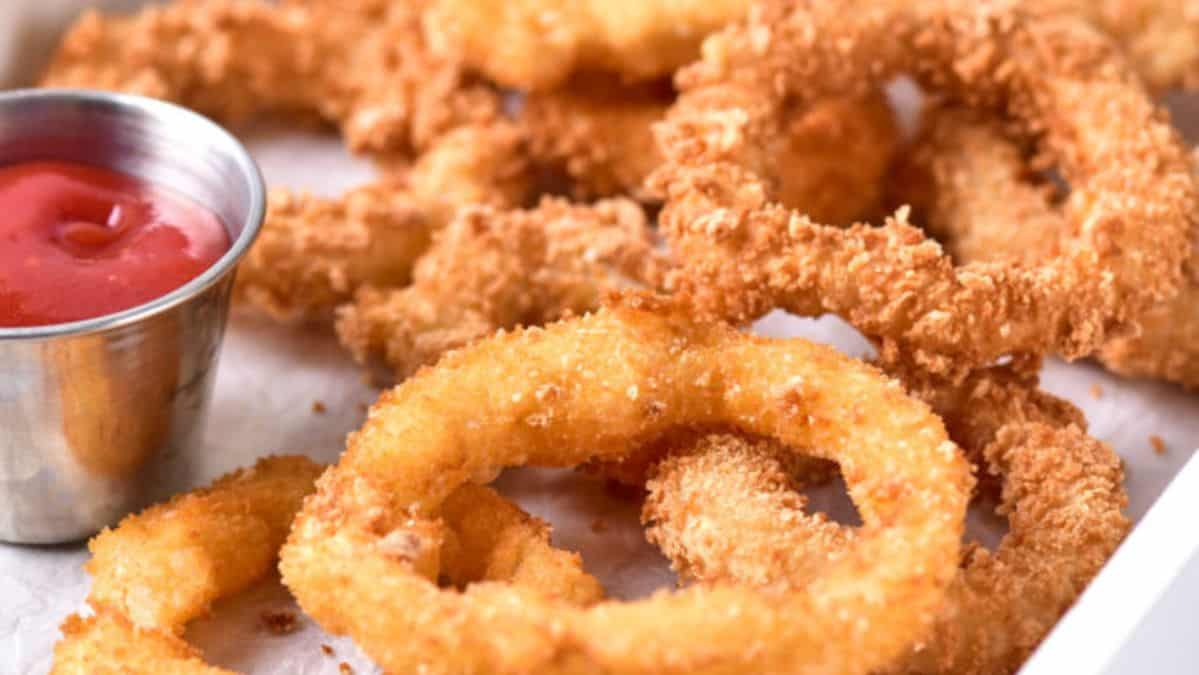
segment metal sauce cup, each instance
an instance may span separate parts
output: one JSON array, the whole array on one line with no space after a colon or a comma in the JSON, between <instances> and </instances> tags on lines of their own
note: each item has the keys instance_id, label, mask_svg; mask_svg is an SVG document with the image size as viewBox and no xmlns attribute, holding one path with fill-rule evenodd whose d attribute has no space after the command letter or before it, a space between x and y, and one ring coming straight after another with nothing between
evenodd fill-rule
<instances>
[{"instance_id":1,"label":"metal sauce cup","mask_svg":"<svg viewBox=\"0 0 1199 675\"><path fill-rule=\"evenodd\" d=\"M196 456L226 321L236 264L257 236L264 216L265 191L260 172L244 147L230 134L202 116L164 102L133 96L74 90L23 90L0 94L0 165L35 160L60 160L101 166L175 190L213 211L227 227L233 247L210 269L180 288L141 306L93 319L41 327L0 328L0 540L25 543L50 543L78 540L116 522L126 514L197 483Z\"/></svg>"}]
</instances>

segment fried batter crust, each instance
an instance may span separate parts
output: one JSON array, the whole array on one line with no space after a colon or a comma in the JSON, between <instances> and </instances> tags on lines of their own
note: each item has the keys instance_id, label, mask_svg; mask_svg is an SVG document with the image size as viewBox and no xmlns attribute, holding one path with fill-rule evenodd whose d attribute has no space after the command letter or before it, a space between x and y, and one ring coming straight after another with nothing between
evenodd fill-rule
<instances>
[{"instance_id":1,"label":"fried batter crust","mask_svg":"<svg viewBox=\"0 0 1199 675\"><path fill-rule=\"evenodd\" d=\"M1178 291L1196 209L1196 190L1183 143L1112 44L1084 23L1068 17L1033 18L1007 3L897 2L872 3L866 12L849 2L767 2L751 14L751 21L716 34L705 44L705 59L678 75L684 91L661 130L668 161L654 181L668 196L661 225L684 269L678 281L711 314L743 322L780 307L801 315L839 314L866 334L880 339L884 358L910 353L931 371L963 373L1002 357L1056 352L1071 359L1088 355L1149 307ZM1060 256L1033 268L993 263L956 265L901 212L880 227L831 228L777 204L766 172L787 94L818 98L829 89L862 89L898 72L913 72L930 89L1008 119L1024 138L1035 139L1074 189L1066 206L1078 235Z\"/></svg>"},{"instance_id":2,"label":"fried batter crust","mask_svg":"<svg viewBox=\"0 0 1199 675\"><path fill-rule=\"evenodd\" d=\"M897 168L891 184L893 202L912 204L921 222L960 262L1011 263L1032 267L1062 255L1076 236L1076 226L1058 206L1058 189L1035 169L1042 163L1008 135L1002 125L952 105L933 105L925 111L922 132ZM1140 314L1134 327L1106 341L1096 356L1109 370L1126 375L1159 378L1192 389L1199 387L1199 274L1193 250L1184 266L1183 287L1171 298L1155 305Z\"/></svg>"},{"instance_id":3,"label":"fried batter crust","mask_svg":"<svg viewBox=\"0 0 1199 675\"><path fill-rule=\"evenodd\" d=\"M1122 541L1130 525L1121 512L1127 503L1120 460L1108 446L1086 435L1081 411L1003 369L976 373L959 386L943 386L924 376L912 392L925 398L951 429L951 435L983 473L1000 484L998 513L1008 517L1010 529L994 552L975 544L969 545L932 633L901 659L876 673L983 675L1015 672L1074 601ZM774 444L719 434L689 446L681 446L654 468L643 512L648 538L660 547L683 577L706 584L744 583L791 592L812 582L823 568L841 559L860 533L805 510L805 501L780 458L790 453Z\"/></svg>"},{"instance_id":4,"label":"fried batter crust","mask_svg":"<svg viewBox=\"0 0 1199 675\"><path fill-rule=\"evenodd\" d=\"M607 200L581 207L560 199L547 198L535 209L503 211L485 208L467 208L437 236L432 248L417 262L410 287L388 290L363 287L352 303L340 308L335 326L340 340L360 362L381 359L401 380L421 366L435 362L445 351L459 348L502 329L541 324L598 308L609 291L636 285L656 287L664 274L665 260L655 249L655 241L640 205L626 199Z\"/></svg>"}]
</instances>

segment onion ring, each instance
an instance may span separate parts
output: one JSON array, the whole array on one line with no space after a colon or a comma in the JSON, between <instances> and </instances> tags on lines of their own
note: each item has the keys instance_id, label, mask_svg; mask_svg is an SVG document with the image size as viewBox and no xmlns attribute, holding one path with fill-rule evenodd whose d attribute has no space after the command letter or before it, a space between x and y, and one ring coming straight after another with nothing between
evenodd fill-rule
<instances>
[{"instance_id":1,"label":"onion ring","mask_svg":"<svg viewBox=\"0 0 1199 675\"><path fill-rule=\"evenodd\" d=\"M694 58L704 36L746 13L749 0L678 0L645 2L634 0L614 4L605 0L484 0L437 0L431 4L428 18L429 38L439 52L460 58L469 66L508 87L539 91L557 88L575 72L604 72L619 75L623 81L645 81L665 76Z\"/></svg>"},{"instance_id":2,"label":"onion ring","mask_svg":"<svg viewBox=\"0 0 1199 675\"><path fill-rule=\"evenodd\" d=\"M319 198L274 188L269 195L266 221L259 238L240 265L234 295L239 310L255 310L283 322L328 322L336 307L351 301L360 287L369 286L377 289L400 288L411 282L415 262L428 250L434 232L446 226L461 204L483 204L505 209L524 203L531 191L531 172L523 157L524 134L511 125L498 123L490 126L464 126L447 133L405 173L392 168L383 178L334 198Z\"/></svg>"},{"instance_id":3,"label":"onion ring","mask_svg":"<svg viewBox=\"0 0 1199 675\"><path fill-rule=\"evenodd\" d=\"M500 99L490 86L466 76L458 61L433 54L423 36L421 3L359 3L348 12L342 3L287 2L281 5L237 0L201 0L145 8L130 17L105 16L95 11L85 12L65 36L41 86L97 88L134 93L171 100L232 124L263 115L321 119L338 125L351 150L382 152L423 150L447 131L465 124L491 123L500 115Z\"/></svg>"},{"instance_id":4,"label":"onion ring","mask_svg":"<svg viewBox=\"0 0 1199 675\"><path fill-rule=\"evenodd\" d=\"M1055 186L1033 171L1040 165L1035 157L1027 160L1025 150L1009 138L1001 126L955 106L931 106L924 114L923 132L896 171L893 199L910 202L927 227L960 262L1011 262L1032 266L1061 255L1069 237L1070 223L1057 207ZM1171 299L1156 304L1137 317L1136 329L1108 340L1096 356L1109 370L1126 375L1153 377L1199 389L1199 313L1199 265L1193 252L1184 265L1185 277L1181 290ZM1015 222L1024 223L1019 229L1010 227Z\"/></svg>"},{"instance_id":5,"label":"onion ring","mask_svg":"<svg viewBox=\"0 0 1199 675\"><path fill-rule=\"evenodd\" d=\"M217 480L211 487L185 494L126 519L116 528L99 534L89 545L94 555L87 568L95 580L88 601L96 613L87 618L72 614L62 625L63 638L55 648L54 675L89 674L100 672L229 674L224 670L205 665L198 651L180 638L187 622L207 613L214 601L233 595L269 575L293 517L323 468L302 457L273 457ZM446 541L436 553L447 582L464 585L478 580L497 579L516 584L544 597L579 607L596 602L603 593L597 581L583 571L578 555L550 548L548 527L487 487L463 485L446 500L443 526L435 533ZM401 538L388 543L401 549L406 542Z\"/></svg>"},{"instance_id":6,"label":"onion ring","mask_svg":"<svg viewBox=\"0 0 1199 675\"><path fill-rule=\"evenodd\" d=\"M274 457L261 460L253 468L240 470L218 479L210 487L181 495L123 520L116 528L104 530L88 543L93 557L85 567L95 580L88 598L89 605L126 616L136 626L179 633L187 622L205 614L216 599L240 592L268 574L303 497L309 493L322 468L304 457Z\"/></svg>"},{"instance_id":7,"label":"onion ring","mask_svg":"<svg viewBox=\"0 0 1199 675\"><path fill-rule=\"evenodd\" d=\"M438 672L721 672L798 666L801 672L865 672L884 663L919 637L953 571L971 479L965 462L930 412L869 366L803 340L774 341L747 336L725 325L697 325L654 299L639 296L586 317L497 336L446 356L384 396L299 515L281 555L282 577L306 611L331 632L348 634L386 670ZM650 441L674 428L715 424L780 438L792 446L817 447L840 463L866 525L858 546L803 593L768 597L744 588L694 589L631 603L608 602L580 611L506 584L473 584L460 594L436 588L414 544L401 551L382 544L391 540L425 541L447 495L466 482L490 480L501 467L521 464L571 466L591 458L627 455L638 440ZM869 416L867 406L886 407L886 416Z\"/></svg>"},{"instance_id":8,"label":"onion ring","mask_svg":"<svg viewBox=\"0 0 1199 675\"><path fill-rule=\"evenodd\" d=\"M668 161L652 182L668 200L660 222L685 270L678 284L707 312L737 321L750 320L777 306L802 316L834 312L880 342L884 359L907 353L929 371L962 373L1004 357L1055 351L1070 359L1090 354L1115 330L1179 288L1188 232L1195 221L1195 188L1181 142L1113 47L1084 23L1067 19L1027 19L1017 8L934 1L876 3L866 9L848 1L768 3L705 43L705 59L677 76L683 92L658 134ZM816 98L871 86L909 70L927 87L984 109L1005 111L1017 131L1038 141L1074 188L1067 207L1077 232L1062 256L1033 268L988 264L954 266L935 243L907 223L903 212L882 227L828 228L771 202L774 191L763 173L788 98Z\"/></svg>"},{"instance_id":9,"label":"onion ring","mask_svg":"<svg viewBox=\"0 0 1199 675\"><path fill-rule=\"evenodd\" d=\"M1042 0L1031 4L1033 10L1044 13L1067 12L1082 16L1117 41L1148 85L1159 92L1178 86L1189 88L1199 87L1199 10L1186 0Z\"/></svg>"},{"instance_id":10,"label":"onion ring","mask_svg":"<svg viewBox=\"0 0 1199 675\"><path fill-rule=\"evenodd\" d=\"M1001 379L980 371L956 387L940 387L934 394L922 383L935 409L970 442L955 438L1002 487L999 513L1009 516L1010 530L994 552L971 544L930 637L897 662L877 673L950 673L961 674L1015 672L1101 568L1126 534L1130 524L1120 511L1127 503L1119 457L1105 444L1085 435L1079 410L1010 376ZM743 583L786 590L809 583L822 567L837 562L859 533L804 510L804 496L795 492L776 446L730 436L715 436L660 462L650 483L643 513L649 539L658 544L685 577L707 584Z\"/></svg>"},{"instance_id":11,"label":"onion ring","mask_svg":"<svg viewBox=\"0 0 1199 675\"><path fill-rule=\"evenodd\" d=\"M659 287L667 262L655 249L655 240L642 208L634 202L622 199L605 200L589 206L577 206L560 199L547 198L536 209L504 211L470 207L437 235L434 245L416 264L411 285L397 289L362 288L352 303L340 308L335 326L339 339L359 362L382 360L401 379L438 359L445 352L491 335L497 330L544 323L597 308L609 291L634 285Z\"/></svg>"},{"instance_id":12,"label":"onion ring","mask_svg":"<svg viewBox=\"0 0 1199 675\"><path fill-rule=\"evenodd\" d=\"M561 89L527 94L520 119L529 136L529 155L540 164L559 168L570 180L573 195L580 198L626 194L645 202L653 199L644 186L647 177L664 162L654 143L652 126L663 118L674 97L671 89L655 84L633 86L598 77L577 77ZM844 224L878 213L885 176L899 146L899 130L886 96L878 90L861 97L827 99L789 116L782 134L786 140L773 158L779 180L779 199L788 206L804 209L822 222Z\"/></svg>"},{"instance_id":13,"label":"onion ring","mask_svg":"<svg viewBox=\"0 0 1199 675\"><path fill-rule=\"evenodd\" d=\"M84 14L66 35L42 85L110 89L168 99L232 123L267 114L278 119L314 117L337 124L351 150L372 152L387 174L377 182L330 200L273 189L263 233L240 266L235 294L242 308L253 308L281 321L329 321L336 306L350 300L359 286L389 287L407 284L416 258L426 249L432 231L448 220L461 202L513 207L527 202L533 184L522 130L501 119L501 94L464 74L457 62L430 53L420 26L423 9L408 3L358 2L348 12L342 3L293 2L280 4L223 0L202 0L146 8L130 17L107 17L94 11ZM405 157L403 172L396 169L396 156ZM405 166L413 153L421 153L414 166Z\"/></svg>"}]
</instances>

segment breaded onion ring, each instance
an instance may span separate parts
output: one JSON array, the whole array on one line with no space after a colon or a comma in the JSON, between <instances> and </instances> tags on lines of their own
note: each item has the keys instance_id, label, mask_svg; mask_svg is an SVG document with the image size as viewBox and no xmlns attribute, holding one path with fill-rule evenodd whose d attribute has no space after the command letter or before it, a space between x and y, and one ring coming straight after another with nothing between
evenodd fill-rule
<instances>
[{"instance_id":1,"label":"breaded onion ring","mask_svg":"<svg viewBox=\"0 0 1199 675\"><path fill-rule=\"evenodd\" d=\"M934 632L897 662L875 672L971 675L1015 672L1097 573L1127 533L1130 524L1121 512L1127 502L1120 460L1108 446L1088 436L1080 425L1065 420L1081 419L1080 411L1009 377L1006 381L975 373L962 387L946 387L931 397L934 409L966 431L963 447L1001 487L999 513L1008 516L1011 528L993 552L972 543L941 609ZM795 491L775 445L729 436L714 436L657 464L643 512L649 539L659 545L683 576L707 584L743 583L785 591L806 585L822 568L841 559L860 533L829 521L823 514L806 514L803 496ZM1002 422L996 416L1004 412L1015 413ZM968 419L976 411L983 411L981 419Z\"/></svg>"},{"instance_id":2,"label":"breaded onion ring","mask_svg":"<svg viewBox=\"0 0 1199 675\"><path fill-rule=\"evenodd\" d=\"M402 286L410 281L414 262L429 246L433 227L427 214L396 181L382 181L348 192L337 198L320 198L279 189L270 191L266 221L259 238L240 265L234 294L238 309L254 308L280 321L305 321L328 320L335 307L351 299L355 291L363 285Z\"/></svg>"},{"instance_id":3,"label":"breaded onion ring","mask_svg":"<svg viewBox=\"0 0 1199 675\"><path fill-rule=\"evenodd\" d=\"M443 133L462 124L491 122L500 114L500 99L490 86L467 77L457 61L438 56L429 49L421 30L423 3L359 3L349 11L341 4L290 2L282 5L246 0L195 0L146 7L132 16L106 16L94 11L86 12L66 34L41 86L97 88L135 93L174 101L226 122L238 122L264 114L317 118L338 125L352 150L403 151L424 149Z\"/></svg>"},{"instance_id":4,"label":"breaded onion ring","mask_svg":"<svg viewBox=\"0 0 1199 675\"><path fill-rule=\"evenodd\" d=\"M825 514L806 512L807 500L785 462L796 454L768 439L751 439L729 434L710 434L689 445L679 446L648 470L647 493L641 516L647 539L661 549L682 581L748 584L755 587L801 588L818 576L820 569L841 556L851 545L855 532L829 520Z\"/></svg>"},{"instance_id":5,"label":"breaded onion ring","mask_svg":"<svg viewBox=\"0 0 1199 675\"><path fill-rule=\"evenodd\" d=\"M187 622L207 613L214 600L241 592L268 573L303 497L309 493L322 468L304 457L272 457L218 479L210 487L187 493L123 519L116 528L104 530L88 543L93 557L85 567L94 579L88 604L126 616L136 626L180 633Z\"/></svg>"},{"instance_id":6,"label":"breaded onion ring","mask_svg":"<svg viewBox=\"0 0 1199 675\"><path fill-rule=\"evenodd\" d=\"M231 123L258 116L315 117L338 125L350 149L375 152L389 176L337 198L320 199L275 189L260 239L240 267L236 296L242 304L282 321L325 321L364 284L382 288L407 284L416 258L427 247L432 230L447 221L462 203L480 203L507 208L525 204L532 186L523 131L500 118L501 96L494 88L465 75L457 62L431 53L422 36L420 3L356 2L349 10L341 3L289 2L278 5L246 0L196 0L146 8L128 18L86 13L64 38L42 84L119 90L168 99ZM407 166L414 152L420 153L414 167ZM395 165L404 157L402 179Z\"/></svg>"},{"instance_id":7,"label":"breaded onion ring","mask_svg":"<svg viewBox=\"0 0 1199 675\"><path fill-rule=\"evenodd\" d=\"M1177 291L1196 204L1188 159L1179 139L1114 47L1082 22L1068 18L1028 20L1017 7L938 0L917 3L895 0L863 6L844 0L768 2L742 23L707 40L704 60L679 73L683 93L658 134L668 160L654 182L668 199L660 222L686 270L679 282L709 313L744 322L777 307L806 316L834 312L880 342L884 359L907 353L931 371L960 373L1003 357L1056 351L1069 359L1092 353L1116 328L1126 326L1153 303ZM871 86L907 71L928 89L1007 116L1014 131L1036 141L1074 189L1065 207L1074 227L1062 255L1033 267L993 264L954 265L937 244L906 223L903 212L880 227L830 228L774 203L776 192L765 172L789 98L813 99Z\"/></svg>"},{"instance_id":8,"label":"breaded onion ring","mask_svg":"<svg viewBox=\"0 0 1199 675\"><path fill-rule=\"evenodd\" d=\"M254 309L280 321L330 321L336 307L350 301L361 286L383 289L400 288L410 283L415 263L428 249L434 232L446 224L462 204L480 204L509 209L524 203L531 191L531 176L525 154L524 132L505 122L485 126L469 125L447 132L407 170L392 169L381 179L333 198L320 198L276 188L270 192L265 222L259 238L240 265L234 294L240 309Z\"/></svg>"},{"instance_id":9,"label":"breaded onion ring","mask_svg":"<svg viewBox=\"0 0 1199 675\"><path fill-rule=\"evenodd\" d=\"M1175 87L1193 88L1199 86L1199 7L1190 0L1037 0L1028 4L1033 11L1047 13L1060 12L1073 13L1088 20L1119 43L1147 84L1154 89L1160 91Z\"/></svg>"},{"instance_id":10,"label":"breaded onion ring","mask_svg":"<svg viewBox=\"0 0 1199 675\"><path fill-rule=\"evenodd\" d=\"M535 209L502 211L472 207L463 210L453 222L437 234L434 246L416 263L411 286L395 289L362 288L351 303L339 309L335 326L340 340L360 362L382 360L402 380L421 366L435 362L443 353L491 335L497 330L544 323L597 308L610 291L631 286L659 287L667 263L656 250L652 232L641 207L631 200L613 199L582 207L560 199L547 198Z\"/></svg>"},{"instance_id":11,"label":"breaded onion ring","mask_svg":"<svg viewBox=\"0 0 1199 675\"><path fill-rule=\"evenodd\" d=\"M621 673L771 671L862 673L887 662L923 634L953 573L971 480L965 461L928 409L871 367L804 340L770 340L748 336L724 325L697 325L662 303L639 297L587 317L501 335L448 355L434 368L423 370L383 397L298 516L280 562L283 579L307 612L329 631L348 634L384 669L395 672L462 673L528 672ZM437 588L423 555L448 495L465 483L488 480L505 465L572 466L596 457L617 457L678 427L713 425L775 437L793 447L810 447L839 462L865 523L856 546L803 591L777 596L742 587L696 588L629 603L607 602L583 611L508 584L476 583L459 593ZM401 550L386 543L408 542Z\"/></svg>"},{"instance_id":12,"label":"breaded onion ring","mask_svg":"<svg viewBox=\"0 0 1199 675\"><path fill-rule=\"evenodd\" d=\"M180 638L187 622L207 613L213 602L235 594L268 575L303 496L312 491L321 467L303 457L273 457L217 480L211 487L189 493L125 519L117 528L103 532L90 542L93 558L86 567L95 580L88 601L95 611L92 617L71 616L62 624L63 639L56 645L53 675L93 675L103 673L229 675L229 671L205 665L198 651ZM548 527L487 487L463 485L445 500L443 527L437 532L446 542L438 552L445 581L462 585L483 579L510 582L549 599L581 607L599 600L603 593L597 581L582 570L579 555L550 548ZM385 543L401 551L410 542L397 538Z\"/></svg>"},{"instance_id":13,"label":"breaded onion ring","mask_svg":"<svg viewBox=\"0 0 1199 675\"><path fill-rule=\"evenodd\" d=\"M1071 223L1056 205L1057 189L1046 177L1033 171L1039 164L1036 157L1028 158L1026 150L1009 138L1000 124L954 106L933 106L925 111L922 133L895 172L894 200L911 203L927 228L959 262L1008 263L1033 266L1061 255L1069 242ZM1193 252L1184 265L1184 285L1174 297L1153 306L1138 317L1136 329L1108 340L1097 355L1100 361L1112 371L1127 375L1153 377L1199 389L1199 265Z\"/></svg>"},{"instance_id":14,"label":"breaded onion ring","mask_svg":"<svg viewBox=\"0 0 1199 675\"><path fill-rule=\"evenodd\" d=\"M582 198L627 193L645 202L653 196L644 189L645 179L664 161L653 140L652 126L663 118L674 97L671 89L656 84L633 86L598 77L578 77L562 89L528 94L521 117L530 139L530 155L540 164L558 168L569 178L573 193ZM899 143L899 130L885 94L874 90L864 97L826 99L806 110L800 109L788 116L777 153L773 155L771 173L779 178L778 199L788 206L804 210L820 221L840 224L875 215L880 208L881 188Z\"/></svg>"},{"instance_id":15,"label":"breaded onion ring","mask_svg":"<svg viewBox=\"0 0 1199 675\"><path fill-rule=\"evenodd\" d=\"M659 79L695 58L702 38L720 27L743 16L750 4L749 0L487 0L433 0L428 17L428 37L438 51L461 59L469 66L505 86L530 90L551 90L562 84L576 71L618 74L625 82Z\"/></svg>"}]
</instances>

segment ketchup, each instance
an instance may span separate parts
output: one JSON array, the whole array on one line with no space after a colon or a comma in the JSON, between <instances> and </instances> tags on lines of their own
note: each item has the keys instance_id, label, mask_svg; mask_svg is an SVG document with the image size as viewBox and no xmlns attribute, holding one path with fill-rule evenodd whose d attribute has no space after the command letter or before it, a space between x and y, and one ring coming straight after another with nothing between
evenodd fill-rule
<instances>
[{"instance_id":1,"label":"ketchup","mask_svg":"<svg viewBox=\"0 0 1199 675\"><path fill-rule=\"evenodd\" d=\"M0 327L42 326L102 316L141 305L182 286L212 266L232 246L227 232L217 215L172 191L127 175L94 166L56 161L39 161L0 166Z\"/></svg>"}]
</instances>

